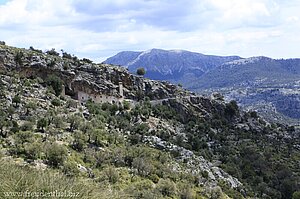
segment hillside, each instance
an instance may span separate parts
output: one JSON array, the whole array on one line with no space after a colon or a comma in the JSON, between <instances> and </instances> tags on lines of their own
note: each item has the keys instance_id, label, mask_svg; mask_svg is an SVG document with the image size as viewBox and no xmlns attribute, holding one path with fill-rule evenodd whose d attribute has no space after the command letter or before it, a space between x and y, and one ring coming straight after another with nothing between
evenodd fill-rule
<instances>
[{"instance_id":1,"label":"hillside","mask_svg":"<svg viewBox=\"0 0 300 199\"><path fill-rule=\"evenodd\" d=\"M137 67L145 67L146 71L146 76L155 79L167 80L173 83L180 83L186 88L198 93L209 94L216 92L222 93L228 99L238 101L241 106L246 109L252 109L257 111L268 120L274 122L283 122L295 125L299 125L300 113L299 81L300 77L300 59L281 59L277 60L266 57L241 58L236 56L224 57L203 55L186 51L167 51L154 49L149 51L141 52L122 52L106 60L105 63L112 63L127 67L131 72L135 73Z\"/></svg>"},{"instance_id":2,"label":"hillside","mask_svg":"<svg viewBox=\"0 0 300 199\"><path fill-rule=\"evenodd\" d=\"M201 77L195 85L191 88L202 90L201 89L232 87L260 86L261 87L274 86L278 86L288 84L294 83L295 86L297 80L298 82L300 75L300 59L277 60L265 57L254 57L252 58L243 59L225 63L211 70ZM211 81L212 78L215 81Z\"/></svg>"},{"instance_id":3,"label":"hillside","mask_svg":"<svg viewBox=\"0 0 300 199\"><path fill-rule=\"evenodd\" d=\"M266 118L271 121L280 121L296 125L300 125L300 81L300 59L276 60L264 57L255 57L226 63L210 71L204 75L190 88L200 92L212 93L213 92L220 92L224 95L239 102L239 104L246 108L250 108L257 111Z\"/></svg>"},{"instance_id":4,"label":"hillside","mask_svg":"<svg viewBox=\"0 0 300 199\"><path fill-rule=\"evenodd\" d=\"M226 102L219 94L209 98L197 95L167 82L155 81L130 74L126 69L107 64L95 64L88 60L66 55L62 57L53 51L45 53L35 49L29 50L0 45L0 125L1 177L0 194L11 192L35 192L68 191L81 194L80 198L243 198L255 197L260 198L289 198L299 193L299 165L300 161L299 130L287 125L268 123L252 111L246 112L241 111L235 101ZM17 178L26 173L26 178ZM40 178L46 177L46 182ZM40 182L40 186L33 182Z\"/></svg>"}]
</instances>

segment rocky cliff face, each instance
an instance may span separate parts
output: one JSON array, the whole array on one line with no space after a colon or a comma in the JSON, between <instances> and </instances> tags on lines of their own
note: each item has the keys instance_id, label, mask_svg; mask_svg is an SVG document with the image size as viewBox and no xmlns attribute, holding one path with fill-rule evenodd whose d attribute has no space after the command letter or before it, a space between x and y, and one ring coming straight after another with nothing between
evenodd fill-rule
<instances>
[{"instance_id":1,"label":"rocky cliff face","mask_svg":"<svg viewBox=\"0 0 300 199\"><path fill-rule=\"evenodd\" d=\"M65 82L66 89L69 93L73 93L77 90L83 89L83 87L88 88L89 92L100 93L119 96L117 90L121 81L123 85L125 98L137 100L146 96L152 100L156 100L178 96L184 96L189 94L190 92L166 82L159 82L151 80L129 73L126 69L107 64L99 64L87 63L83 61L68 59L62 59L61 57L42 54L34 51L18 49L2 46L0 53L0 62L1 70L9 71L10 70L18 70L19 72L27 77L34 76L38 76L45 79L49 76L54 74L60 77Z\"/></svg>"}]
</instances>

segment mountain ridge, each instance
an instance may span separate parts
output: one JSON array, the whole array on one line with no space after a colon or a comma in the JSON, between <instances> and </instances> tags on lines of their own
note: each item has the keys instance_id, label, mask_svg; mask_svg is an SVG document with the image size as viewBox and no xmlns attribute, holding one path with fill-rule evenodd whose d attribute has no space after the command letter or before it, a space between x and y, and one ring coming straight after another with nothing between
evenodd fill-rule
<instances>
[{"instance_id":1,"label":"mountain ridge","mask_svg":"<svg viewBox=\"0 0 300 199\"><path fill-rule=\"evenodd\" d=\"M121 65L127 68L132 72L135 72L138 67L143 67L147 70L146 77L153 79L163 80L167 77L172 77L178 81L184 76L184 72L198 76L203 74L212 68L222 63L233 60L240 59L240 57L236 56L220 56L206 55L199 53L192 52L183 50L170 50L154 49L150 49L150 50L138 52L131 51L127 51L121 52L116 55L112 57L103 62L117 65Z\"/></svg>"}]
</instances>

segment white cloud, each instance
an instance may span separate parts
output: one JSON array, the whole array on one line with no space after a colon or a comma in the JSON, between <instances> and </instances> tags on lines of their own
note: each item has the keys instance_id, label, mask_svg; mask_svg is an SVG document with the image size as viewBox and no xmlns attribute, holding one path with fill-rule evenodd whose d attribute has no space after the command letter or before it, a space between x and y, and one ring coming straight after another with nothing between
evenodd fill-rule
<instances>
[{"instance_id":1,"label":"white cloud","mask_svg":"<svg viewBox=\"0 0 300 199\"><path fill-rule=\"evenodd\" d=\"M92 0L88 2L81 0L12 0L0 7L0 40L5 40L8 44L23 47L33 46L42 49L56 48L58 50L63 49L70 53L100 61L120 51L127 50L144 50L152 48L177 49L185 49L204 53L225 55L236 54L245 57L255 55L266 55L274 57L295 57L300 50L298 45L290 44L294 42L299 42L298 35L300 29L299 20L300 16L299 12L300 4L296 0L292 0L287 3L279 0L193 0L189 1L173 0L118 0L114 1L106 0Z\"/></svg>"},{"instance_id":2,"label":"white cloud","mask_svg":"<svg viewBox=\"0 0 300 199\"><path fill-rule=\"evenodd\" d=\"M210 0L213 5L217 8L223 11L223 18L224 16L227 21L228 19L232 20L238 17L242 17L242 18L255 16L256 15L270 16L270 13L265 2L260 0L261 1L253 0Z\"/></svg>"},{"instance_id":3,"label":"white cloud","mask_svg":"<svg viewBox=\"0 0 300 199\"><path fill-rule=\"evenodd\" d=\"M225 28L247 27L252 26L250 27L255 27L276 26L280 21L279 14L280 8L276 2L272 0L208 0L215 9L217 18L216 21L220 25Z\"/></svg>"}]
</instances>

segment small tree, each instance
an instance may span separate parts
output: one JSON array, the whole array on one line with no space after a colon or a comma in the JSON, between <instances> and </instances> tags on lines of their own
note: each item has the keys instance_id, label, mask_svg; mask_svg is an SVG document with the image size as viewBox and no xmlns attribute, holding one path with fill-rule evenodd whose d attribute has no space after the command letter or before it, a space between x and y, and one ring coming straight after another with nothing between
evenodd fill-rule
<instances>
[{"instance_id":1,"label":"small tree","mask_svg":"<svg viewBox=\"0 0 300 199\"><path fill-rule=\"evenodd\" d=\"M72 55L66 52L62 49L61 48L62 56L62 57L68 59L72 59L73 58Z\"/></svg>"},{"instance_id":2,"label":"small tree","mask_svg":"<svg viewBox=\"0 0 300 199\"><path fill-rule=\"evenodd\" d=\"M48 164L52 166L57 168L58 166L63 165L64 162L67 157L67 149L63 146L56 143L53 143L47 147L46 148L46 157L48 161Z\"/></svg>"},{"instance_id":3,"label":"small tree","mask_svg":"<svg viewBox=\"0 0 300 199\"><path fill-rule=\"evenodd\" d=\"M41 143L37 142L33 142L35 143L29 143L23 148L25 148L25 152L26 158L35 160L39 158L41 153L42 148Z\"/></svg>"},{"instance_id":4,"label":"small tree","mask_svg":"<svg viewBox=\"0 0 300 199\"><path fill-rule=\"evenodd\" d=\"M15 103L16 108L21 101L21 99L19 95L15 95L12 99L12 103Z\"/></svg>"},{"instance_id":5,"label":"small tree","mask_svg":"<svg viewBox=\"0 0 300 199\"><path fill-rule=\"evenodd\" d=\"M53 106L60 106L61 104L60 100L57 98L56 98L52 100L51 103Z\"/></svg>"},{"instance_id":6,"label":"small tree","mask_svg":"<svg viewBox=\"0 0 300 199\"><path fill-rule=\"evenodd\" d=\"M172 197L172 196L176 194L176 186L174 182L168 179L160 179L158 183L156 188L157 188L160 193L164 196Z\"/></svg>"},{"instance_id":7,"label":"small tree","mask_svg":"<svg viewBox=\"0 0 300 199\"><path fill-rule=\"evenodd\" d=\"M125 110L129 110L131 106L129 102L128 101L124 101L123 103L123 107Z\"/></svg>"},{"instance_id":8,"label":"small tree","mask_svg":"<svg viewBox=\"0 0 300 199\"><path fill-rule=\"evenodd\" d=\"M93 63L93 61L87 58L82 58L84 59L80 60L86 63Z\"/></svg>"},{"instance_id":9,"label":"small tree","mask_svg":"<svg viewBox=\"0 0 300 199\"><path fill-rule=\"evenodd\" d=\"M17 51L14 58L16 63L20 66L21 65L23 64L23 60L22 60L24 56L23 52L21 51Z\"/></svg>"},{"instance_id":10,"label":"small tree","mask_svg":"<svg viewBox=\"0 0 300 199\"><path fill-rule=\"evenodd\" d=\"M53 49L46 51L46 52L48 55L59 56L59 54L60 53L56 52L55 48L51 48Z\"/></svg>"},{"instance_id":11,"label":"small tree","mask_svg":"<svg viewBox=\"0 0 300 199\"><path fill-rule=\"evenodd\" d=\"M67 119L70 124L70 131L72 132L77 129L78 129L82 122L83 118L78 115L72 115L67 118L69 119Z\"/></svg>"},{"instance_id":12,"label":"small tree","mask_svg":"<svg viewBox=\"0 0 300 199\"><path fill-rule=\"evenodd\" d=\"M58 77L54 75L52 75L48 77L46 81L47 85L51 86L55 92L55 95L58 96L60 95L63 89L63 84L62 80Z\"/></svg>"},{"instance_id":13,"label":"small tree","mask_svg":"<svg viewBox=\"0 0 300 199\"><path fill-rule=\"evenodd\" d=\"M19 132L19 126L17 122L18 121L12 121L11 123L12 125L10 129L10 131L14 133Z\"/></svg>"},{"instance_id":14,"label":"small tree","mask_svg":"<svg viewBox=\"0 0 300 199\"><path fill-rule=\"evenodd\" d=\"M239 113L239 108L236 101L233 100L231 101L227 104L226 105L225 110L225 114L231 118Z\"/></svg>"},{"instance_id":15,"label":"small tree","mask_svg":"<svg viewBox=\"0 0 300 199\"><path fill-rule=\"evenodd\" d=\"M72 144L73 149L74 149L81 152L85 147L87 142L87 138L82 132L78 131L74 134L74 140Z\"/></svg>"},{"instance_id":16,"label":"small tree","mask_svg":"<svg viewBox=\"0 0 300 199\"><path fill-rule=\"evenodd\" d=\"M64 121L63 117L58 116L54 116L52 122L54 124L55 128L63 128L64 126Z\"/></svg>"},{"instance_id":17,"label":"small tree","mask_svg":"<svg viewBox=\"0 0 300 199\"><path fill-rule=\"evenodd\" d=\"M13 118L13 114L15 113L15 108L13 106L9 106L7 110L7 112L10 118L10 120L11 122Z\"/></svg>"},{"instance_id":18,"label":"small tree","mask_svg":"<svg viewBox=\"0 0 300 199\"><path fill-rule=\"evenodd\" d=\"M63 170L63 172L66 176L73 177L78 176L80 172L78 168L77 169L77 165L76 162L70 161L67 160L64 164L63 167L62 172Z\"/></svg>"},{"instance_id":19,"label":"small tree","mask_svg":"<svg viewBox=\"0 0 300 199\"><path fill-rule=\"evenodd\" d=\"M37 106L35 102L31 101L28 102L28 104L27 102L25 106L26 110L26 115L29 115L31 110L35 110Z\"/></svg>"},{"instance_id":20,"label":"small tree","mask_svg":"<svg viewBox=\"0 0 300 199\"><path fill-rule=\"evenodd\" d=\"M111 166L109 166L105 171L104 169L105 174L108 179L109 182L113 184L117 182L119 179L119 175L115 168Z\"/></svg>"},{"instance_id":21,"label":"small tree","mask_svg":"<svg viewBox=\"0 0 300 199\"><path fill-rule=\"evenodd\" d=\"M34 51L39 53L43 53L43 51L38 49L35 49L32 45L31 47L30 45L29 50Z\"/></svg>"},{"instance_id":22,"label":"small tree","mask_svg":"<svg viewBox=\"0 0 300 199\"><path fill-rule=\"evenodd\" d=\"M57 115L58 114L56 110L54 109L49 109L46 113L45 115L45 119L47 119L47 123L48 125L52 124L54 119Z\"/></svg>"},{"instance_id":23,"label":"small tree","mask_svg":"<svg viewBox=\"0 0 300 199\"><path fill-rule=\"evenodd\" d=\"M48 123L47 119L43 118L42 118L38 120L37 123L37 128L43 132L44 132L44 128L47 127Z\"/></svg>"},{"instance_id":24,"label":"small tree","mask_svg":"<svg viewBox=\"0 0 300 199\"><path fill-rule=\"evenodd\" d=\"M149 176L153 170L154 169L150 161L144 158L138 157L136 158L134 158L132 163L132 167L136 169L136 172L137 174L145 177L145 176Z\"/></svg>"},{"instance_id":25,"label":"small tree","mask_svg":"<svg viewBox=\"0 0 300 199\"><path fill-rule=\"evenodd\" d=\"M139 75L141 76L145 75L146 72L144 68L142 67L140 68L138 68L136 72L138 76Z\"/></svg>"},{"instance_id":26,"label":"small tree","mask_svg":"<svg viewBox=\"0 0 300 199\"><path fill-rule=\"evenodd\" d=\"M6 137L7 135L7 134L4 129L8 126L8 122L6 120L6 116L5 112L1 111L0 112L0 133L2 137Z\"/></svg>"},{"instance_id":27,"label":"small tree","mask_svg":"<svg viewBox=\"0 0 300 199\"><path fill-rule=\"evenodd\" d=\"M4 90L5 87L3 82L0 78L0 99L4 99L6 97L5 92L5 88Z\"/></svg>"}]
</instances>

